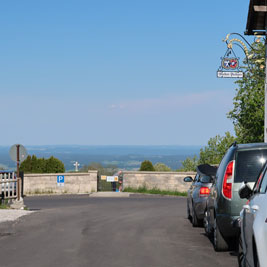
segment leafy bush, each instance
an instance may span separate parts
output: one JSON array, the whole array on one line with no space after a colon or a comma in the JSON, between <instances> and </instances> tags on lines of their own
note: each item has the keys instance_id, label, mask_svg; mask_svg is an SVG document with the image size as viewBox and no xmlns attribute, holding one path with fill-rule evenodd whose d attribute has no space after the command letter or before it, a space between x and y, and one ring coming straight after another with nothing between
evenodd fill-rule
<instances>
[{"instance_id":1,"label":"leafy bush","mask_svg":"<svg viewBox=\"0 0 267 267\"><path fill-rule=\"evenodd\" d=\"M233 137L229 132L225 132L225 136L216 135L215 137L209 139L208 144L208 145L203 148L201 148L199 156L199 159L196 155L192 158L189 157L182 161L182 167L177 171L196 171L196 167L201 164L205 164L215 165L219 164L228 149L235 139L234 135Z\"/></svg>"},{"instance_id":2,"label":"leafy bush","mask_svg":"<svg viewBox=\"0 0 267 267\"><path fill-rule=\"evenodd\" d=\"M183 172L192 171L196 171L196 167L200 164L197 163L199 162L197 156L192 157L194 158L187 157L183 162L182 160L182 167L176 171L185 171Z\"/></svg>"},{"instance_id":3,"label":"leafy bush","mask_svg":"<svg viewBox=\"0 0 267 267\"><path fill-rule=\"evenodd\" d=\"M34 155L30 156L30 154L26 159L26 160L21 163L20 167L20 171L22 171L25 173L61 173L65 172L65 168L63 162L56 158L52 156L48 159L40 158L38 158Z\"/></svg>"},{"instance_id":4,"label":"leafy bush","mask_svg":"<svg viewBox=\"0 0 267 267\"><path fill-rule=\"evenodd\" d=\"M139 170L142 171L155 171L153 164L150 162L152 161L146 160L142 162Z\"/></svg>"},{"instance_id":5,"label":"leafy bush","mask_svg":"<svg viewBox=\"0 0 267 267\"><path fill-rule=\"evenodd\" d=\"M170 170L172 169L163 163L159 163L161 162L157 163L154 165L154 167L155 171L164 172L172 171Z\"/></svg>"},{"instance_id":6,"label":"leafy bush","mask_svg":"<svg viewBox=\"0 0 267 267\"><path fill-rule=\"evenodd\" d=\"M233 137L229 132L225 132L225 136L216 135L215 137L209 139L208 143L209 144L199 151L201 152L200 153L199 160L198 164L206 164L204 163L211 164L219 164L228 149L235 139L234 135Z\"/></svg>"}]
</instances>

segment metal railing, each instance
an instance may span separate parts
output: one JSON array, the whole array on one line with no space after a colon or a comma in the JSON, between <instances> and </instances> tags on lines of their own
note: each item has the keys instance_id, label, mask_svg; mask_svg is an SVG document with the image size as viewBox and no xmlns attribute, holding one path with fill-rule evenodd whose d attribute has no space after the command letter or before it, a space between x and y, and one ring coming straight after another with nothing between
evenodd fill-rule
<instances>
[{"instance_id":1,"label":"metal railing","mask_svg":"<svg viewBox=\"0 0 267 267\"><path fill-rule=\"evenodd\" d=\"M0 188L1 198L2 200L6 200L17 199L18 193L18 180L16 177L15 172L7 172L1 171L0 174Z\"/></svg>"}]
</instances>

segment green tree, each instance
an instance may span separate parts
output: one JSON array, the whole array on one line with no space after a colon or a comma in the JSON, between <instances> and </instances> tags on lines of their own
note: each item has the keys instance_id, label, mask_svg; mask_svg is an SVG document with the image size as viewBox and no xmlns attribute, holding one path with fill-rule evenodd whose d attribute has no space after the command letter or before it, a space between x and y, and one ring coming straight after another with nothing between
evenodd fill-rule
<instances>
[{"instance_id":1,"label":"green tree","mask_svg":"<svg viewBox=\"0 0 267 267\"><path fill-rule=\"evenodd\" d=\"M250 63L245 69L244 77L235 83L239 86L236 90L236 94L233 100L233 109L228 113L228 117L233 121L237 138L238 143L242 143L263 142L264 138L264 94L265 68L263 64L264 62L264 43L260 42L261 43L253 43L252 47L256 49L254 50L250 49L250 53L253 57L253 59L249 60Z\"/></svg>"},{"instance_id":2,"label":"green tree","mask_svg":"<svg viewBox=\"0 0 267 267\"><path fill-rule=\"evenodd\" d=\"M34 173L47 173L47 160L43 158L37 158L34 154L32 157L32 163L31 161L32 168L31 172Z\"/></svg>"},{"instance_id":3,"label":"green tree","mask_svg":"<svg viewBox=\"0 0 267 267\"><path fill-rule=\"evenodd\" d=\"M177 171L196 171L196 167L200 164L198 164L198 159L196 155L192 158L188 157L183 161L182 162L182 167Z\"/></svg>"},{"instance_id":4,"label":"green tree","mask_svg":"<svg viewBox=\"0 0 267 267\"><path fill-rule=\"evenodd\" d=\"M46 171L43 169L41 169L40 165L39 167L39 162L37 157L34 155L32 155L31 160L31 173L43 173Z\"/></svg>"},{"instance_id":5,"label":"green tree","mask_svg":"<svg viewBox=\"0 0 267 267\"><path fill-rule=\"evenodd\" d=\"M216 135L215 137L209 139L208 144L208 145L201 149L200 152L199 157L198 164L206 164L204 163L211 164L219 164L220 162L227 150L234 141L236 137L232 136L229 132L225 132L225 136Z\"/></svg>"},{"instance_id":6,"label":"green tree","mask_svg":"<svg viewBox=\"0 0 267 267\"><path fill-rule=\"evenodd\" d=\"M144 160L141 164L140 169L138 170L143 171L155 171L155 170L152 163L150 163L152 162L148 160Z\"/></svg>"},{"instance_id":7,"label":"green tree","mask_svg":"<svg viewBox=\"0 0 267 267\"><path fill-rule=\"evenodd\" d=\"M177 171L196 171L196 167L201 164L205 164L215 165L219 164L221 160L225 154L228 149L235 140L235 137L233 136L228 132L227 133L226 131L225 136L216 135L215 137L209 139L208 143L205 147L200 149L199 158L196 155L192 158L189 157L182 161L182 167Z\"/></svg>"},{"instance_id":8,"label":"green tree","mask_svg":"<svg viewBox=\"0 0 267 267\"><path fill-rule=\"evenodd\" d=\"M58 159L51 156L50 158L45 161L42 161L45 159L40 159L40 169L43 165L46 166L46 173L60 173L65 172L65 168L63 163Z\"/></svg>"},{"instance_id":9,"label":"green tree","mask_svg":"<svg viewBox=\"0 0 267 267\"><path fill-rule=\"evenodd\" d=\"M164 172L172 171L170 170L172 169L163 163L159 162L155 164L154 167L155 171Z\"/></svg>"},{"instance_id":10,"label":"green tree","mask_svg":"<svg viewBox=\"0 0 267 267\"><path fill-rule=\"evenodd\" d=\"M25 173L31 173L32 171L32 164L31 166L32 160L32 158L29 154L26 159L20 164L20 170L24 172Z\"/></svg>"},{"instance_id":11,"label":"green tree","mask_svg":"<svg viewBox=\"0 0 267 267\"><path fill-rule=\"evenodd\" d=\"M39 159L34 155L30 156L28 156L25 161L22 162L19 169L25 173L58 173L65 172L65 168L63 163L58 159L53 157L48 158L50 159L39 158Z\"/></svg>"}]
</instances>

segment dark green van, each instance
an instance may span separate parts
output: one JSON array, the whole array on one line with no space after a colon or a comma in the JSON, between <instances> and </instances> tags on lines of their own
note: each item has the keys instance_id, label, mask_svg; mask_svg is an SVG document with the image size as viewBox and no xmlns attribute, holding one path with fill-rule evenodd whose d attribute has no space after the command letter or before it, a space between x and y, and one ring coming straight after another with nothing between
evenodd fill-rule
<instances>
[{"instance_id":1,"label":"dark green van","mask_svg":"<svg viewBox=\"0 0 267 267\"><path fill-rule=\"evenodd\" d=\"M209 234L213 234L213 238L215 250L218 251L228 250L230 245L234 244L237 241L239 230L235 225L235 221L239 218L240 212L246 201L239 198L238 191L242 182L245 181L250 184L252 188L256 179L264 164L267 158L267 144L263 143L247 144L238 144L234 143L227 151L218 168L215 179L215 183L212 185L207 203L207 209L204 218L204 223L205 231Z\"/></svg>"}]
</instances>

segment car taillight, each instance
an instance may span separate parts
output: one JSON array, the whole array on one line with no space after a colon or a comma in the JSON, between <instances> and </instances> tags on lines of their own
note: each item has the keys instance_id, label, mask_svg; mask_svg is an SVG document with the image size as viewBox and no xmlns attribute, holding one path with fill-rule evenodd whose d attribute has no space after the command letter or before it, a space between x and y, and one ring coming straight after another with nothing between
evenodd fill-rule
<instances>
[{"instance_id":1,"label":"car taillight","mask_svg":"<svg viewBox=\"0 0 267 267\"><path fill-rule=\"evenodd\" d=\"M226 168L226 170L224 176L222 192L224 197L228 199L231 199L232 197L232 189L233 175L233 171L234 161L230 161Z\"/></svg>"},{"instance_id":2,"label":"car taillight","mask_svg":"<svg viewBox=\"0 0 267 267\"><path fill-rule=\"evenodd\" d=\"M200 197L204 197L209 195L210 193L210 189L207 187L201 187L200 190L200 194L199 192Z\"/></svg>"}]
</instances>

